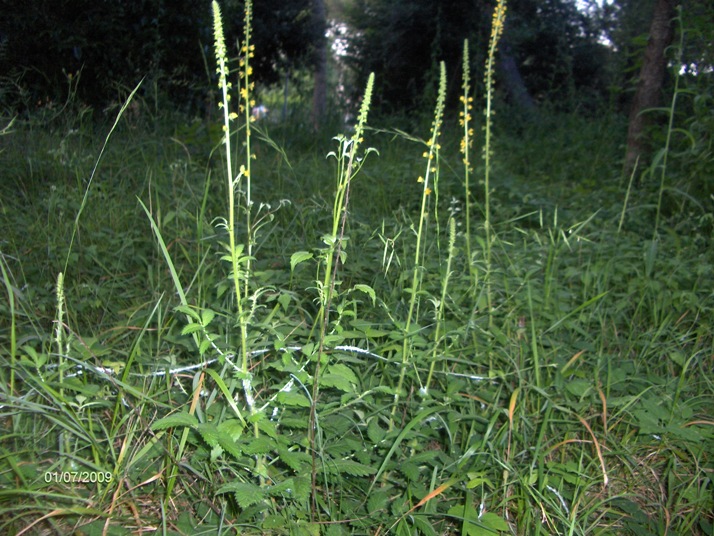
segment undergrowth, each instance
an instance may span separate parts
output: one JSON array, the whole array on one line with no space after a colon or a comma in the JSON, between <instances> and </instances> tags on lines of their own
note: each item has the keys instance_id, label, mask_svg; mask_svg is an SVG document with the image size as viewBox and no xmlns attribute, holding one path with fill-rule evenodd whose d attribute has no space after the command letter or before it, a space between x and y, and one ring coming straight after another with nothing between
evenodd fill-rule
<instances>
[{"instance_id":1,"label":"undergrowth","mask_svg":"<svg viewBox=\"0 0 714 536\"><path fill-rule=\"evenodd\" d=\"M664 211L659 190L630 190L614 176L618 146L612 139L613 120L548 114L515 137L475 118L466 44L459 117L446 101L444 64L430 132L408 132L385 125L369 125L371 79L354 132L336 136L329 145L291 152L276 140L312 136L294 127L251 122L250 1L237 72L231 79L220 37L220 12L214 3L222 128L186 122L174 127L153 117L144 125L127 122L125 106L99 145L95 125L73 119L47 130L30 121L16 122L3 139L0 263L5 300L0 305L0 531L10 534L117 534L152 531L168 534L634 534L712 534L713 360L713 266L709 205L684 202ZM492 62L500 32L495 28L489 56ZM666 171L676 180L676 160Z\"/></svg>"}]
</instances>

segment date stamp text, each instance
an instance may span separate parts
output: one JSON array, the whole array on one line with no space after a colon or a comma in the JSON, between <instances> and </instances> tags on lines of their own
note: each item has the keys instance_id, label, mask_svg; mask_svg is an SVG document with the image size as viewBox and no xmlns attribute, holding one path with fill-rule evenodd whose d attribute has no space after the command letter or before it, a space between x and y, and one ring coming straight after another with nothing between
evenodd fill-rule
<instances>
[{"instance_id":1,"label":"date stamp text","mask_svg":"<svg viewBox=\"0 0 714 536\"><path fill-rule=\"evenodd\" d=\"M113 477L112 472L91 471L66 471L62 472L44 472L44 481L47 483L86 483L84 484L109 483L112 481Z\"/></svg>"}]
</instances>

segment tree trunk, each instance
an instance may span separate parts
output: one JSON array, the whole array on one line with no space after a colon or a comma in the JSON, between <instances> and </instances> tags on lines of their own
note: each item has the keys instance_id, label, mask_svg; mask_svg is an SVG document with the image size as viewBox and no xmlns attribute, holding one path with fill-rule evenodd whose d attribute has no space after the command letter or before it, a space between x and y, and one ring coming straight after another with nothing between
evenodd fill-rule
<instances>
[{"instance_id":1,"label":"tree trunk","mask_svg":"<svg viewBox=\"0 0 714 536\"><path fill-rule=\"evenodd\" d=\"M527 113L533 112L536 108L536 103L526 87L515 59L512 54L510 48L507 43L502 43L500 54L500 72L507 92L513 102L520 111Z\"/></svg>"},{"instance_id":2,"label":"tree trunk","mask_svg":"<svg viewBox=\"0 0 714 536\"><path fill-rule=\"evenodd\" d=\"M317 130L320 126L326 110L327 90L327 40L325 34L327 26L326 9L324 0L314 0L312 13L316 24L320 30L321 34L316 43L316 47L314 59L314 87L312 107L312 117L313 127Z\"/></svg>"},{"instance_id":3,"label":"tree trunk","mask_svg":"<svg viewBox=\"0 0 714 536\"><path fill-rule=\"evenodd\" d=\"M624 176L628 176L633 172L635 165L650 149L646 131L650 121L646 110L660 106L661 91L666 73L666 60L665 53L666 49L672 42L674 34L674 19L677 0L656 0L648 41L645 51L637 88L630 110L626 152L623 172Z\"/></svg>"}]
</instances>

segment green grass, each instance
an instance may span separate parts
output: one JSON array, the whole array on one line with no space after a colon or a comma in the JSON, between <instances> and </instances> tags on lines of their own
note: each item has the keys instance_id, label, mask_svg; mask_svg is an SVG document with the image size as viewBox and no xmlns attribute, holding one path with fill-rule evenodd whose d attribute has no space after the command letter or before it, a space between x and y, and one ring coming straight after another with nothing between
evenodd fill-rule
<instances>
[{"instance_id":1,"label":"green grass","mask_svg":"<svg viewBox=\"0 0 714 536\"><path fill-rule=\"evenodd\" d=\"M115 129L69 113L45 124L38 117L16 122L2 141L0 354L0 532L11 534L117 534L150 529L166 534L633 534L712 534L714 294L711 214L677 193L687 170L673 157L668 164L671 198L658 205L661 187L632 189L619 176L618 118L603 114L595 119L549 113L510 131L496 114L490 144L488 204L483 193L484 166L474 158L484 141L476 136L467 212L457 103L447 103L437 143L426 131L402 132L387 118L370 119L357 141L288 125L252 124L251 203L244 188L236 190L233 247L226 230L228 184L220 128L172 115L156 116L138 99L138 117L121 119ZM245 161L245 128L234 125L234 167ZM251 248L239 274L233 261L241 240ZM436 153L424 181L425 148Z\"/></svg>"}]
</instances>

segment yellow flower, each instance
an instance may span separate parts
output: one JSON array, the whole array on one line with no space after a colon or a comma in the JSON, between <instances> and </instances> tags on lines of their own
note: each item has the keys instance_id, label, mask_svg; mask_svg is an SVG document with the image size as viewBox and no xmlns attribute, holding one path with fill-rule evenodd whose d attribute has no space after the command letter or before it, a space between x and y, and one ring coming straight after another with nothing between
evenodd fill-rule
<instances>
[{"instance_id":1,"label":"yellow flower","mask_svg":"<svg viewBox=\"0 0 714 536\"><path fill-rule=\"evenodd\" d=\"M421 176L419 176L417 180L418 183L422 183L424 182L424 178Z\"/></svg>"},{"instance_id":2,"label":"yellow flower","mask_svg":"<svg viewBox=\"0 0 714 536\"><path fill-rule=\"evenodd\" d=\"M432 190L431 189L427 187L424 192L427 196L431 194Z\"/></svg>"}]
</instances>

